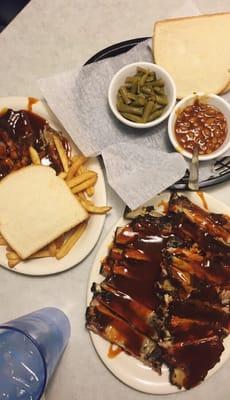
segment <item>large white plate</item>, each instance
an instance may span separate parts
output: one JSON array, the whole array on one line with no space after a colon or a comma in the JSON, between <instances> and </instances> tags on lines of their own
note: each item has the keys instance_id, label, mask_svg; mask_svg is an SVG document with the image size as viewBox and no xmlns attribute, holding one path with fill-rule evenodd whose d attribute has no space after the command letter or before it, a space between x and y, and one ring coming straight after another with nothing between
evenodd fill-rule
<instances>
[{"instance_id":1,"label":"large white plate","mask_svg":"<svg viewBox=\"0 0 230 400\"><path fill-rule=\"evenodd\" d=\"M122 352L114 358L108 358L109 343L99 336L92 332L90 332L92 341L98 354L104 363L113 374L123 382L135 389L146 393L155 394L167 394L181 391L169 382L169 371L165 365L162 369L162 375L160 376L149 367L132 357L123 352ZM128 221L122 218L121 218L113 228L102 244L96 257L90 274L87 297L87 304L89 304L92 297L91 288L93 282L100 282L104 279L100 274L100 267L101 261L108 252L108 247L112 242L115 230L117 226L124 226ZM225 205L205 193L204 195L207 202L209 211L230 214L230 209ZM213 369L209 371L207 377L209 377L220 368L229 357L230 355L230 334L224 341L224 345L225 349L221 357L221 361L215 365ZM163 210L159 204L162 200L167 202L169 198L169 193L164 193L158 196L150 203L154 204L155 208L162 212ZM198 205L203 206L201 199L195 192L185 192L184 194L192 201Z\"/></svg>"},{"instance_id":2,"label":"large white plate","mask_svg":"<svg viewBox=\"0 0 230 400\"><path fill-rule=\"evenodd\" d=\"M54 258L48 258L25 261L19 264L12 269L8 268L4 247L0 247L0 265L15 272L30 275L49 275L58 273L69 269L81 262L90 252L96 244L102 230L105 218L105 215L92 215L89 220L86 230L71 252L61 260L57 260ZM93 199L97 205L106 205L106 193L103 173L98 159L93 158L86 164L89 168L97 172L98 178ZM40 100L32 106L32 111L45 118L54 129L61 130L68 138L71 143L74 153L79 151L49 108L46 103ZM28 108L28 97L0 97L0 110L6 107L16 110Z\"/></svg>"}]
</instances>

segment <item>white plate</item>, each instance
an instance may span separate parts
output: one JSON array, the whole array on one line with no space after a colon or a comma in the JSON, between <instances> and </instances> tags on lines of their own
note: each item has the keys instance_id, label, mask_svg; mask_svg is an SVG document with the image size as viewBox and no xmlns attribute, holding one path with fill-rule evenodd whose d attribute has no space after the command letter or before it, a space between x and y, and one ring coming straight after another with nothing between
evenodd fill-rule
<instances>
[{"instance_id":1,"label":"white plate","mask_svg":"<svg viewBox=\"0 0 230 400\"><path fill-rule=\"evenodd\" d=\"M49 275L58 273L69 269L81 262L90 252L96 244L102 230L105 218L105 215L92 215L89 220L86 230L71 252L61 260L57 260L54 258L48 258L31 260L18 264L12 269L8 268L5 252L5 247L0 247L0 265L15 272L30 275ZM97 205L106 205L106 191L103 173L98 159L93 158L86 164L89 168L97 172L98 178L95 189L95 193L93 199ZM49 109L45 102L39 101L32 106L32 111L45 118L54 129L61 130L68 138L75 153L79 151L54 115ZM28 108L28 97L0 97L0 110L6 107L16 110Z\"/></svg>"},{"instance_id":2,"label":"white plate","mask_svg":"<svg viewBox=\"0 0 230 400\"><path fill-rule=\"evenodd\" d=\"M108 358L108 352L110 344L102 338L94 333L90 332L91 338L98 354L104 363L113 374L123 382L135 389L146 393L155 394L166 394L180 392L180 390L169 382L169 371L165 365L162 369L162 375L160 376L149 367L132 357L123 352L114 358ZM89 304L92 297L91 288L93 282L100 282L104 279L100 274L100 265L101 261L108 252L108 247L111 243L113 239L116 227L125 225L128 221L122 218L121 218L108 235L102 244L96 257L90 274L87 297L87 303ZM204 195L207 202L209 211L230 214L230 209L222 203L205 193ZM213 369L209 371L207 377L209 377L221 367L230 356L230 334L224 341L224 345L225 349L221 357L221 361L215 365ZM155 208L162 212L163 210L159 204L162 200L167 202L169 198L169 193L164 193L157 196L150 204L154 204ZM203 207L200 197L194 192L183 192L190 200Z\"/></svg>"}]
</instances>

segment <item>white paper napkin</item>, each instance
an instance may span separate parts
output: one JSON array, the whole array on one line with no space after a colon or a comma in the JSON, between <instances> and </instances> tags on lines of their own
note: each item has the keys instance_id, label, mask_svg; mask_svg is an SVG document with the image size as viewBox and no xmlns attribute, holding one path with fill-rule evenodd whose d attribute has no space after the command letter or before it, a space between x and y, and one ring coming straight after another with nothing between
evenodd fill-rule
<instances>
[{"instance_id":1,"label":"white paper napkin","mask_svg":"<svg viewBox=\"0 0 230 400\"><path fill-rule=\"evenodd\" d=\"M143 203L143 199L148 200L152 198L154 193L158 193L171 185L172 179L176 181L181 178L181 171L184 171L185 164L183 158L177 153L170 154L162 151L158 151L147 145L140 145L136 143L130 143L127 148L126 143L118 143L120 144L110 146L105 149L102 154L110 184L118 194L131 209L134 209Z\"/></svg>"},{"instance_id":2,"label":"white paper napkin","mask_svg":"<svg viewBox=\"0 0 230 400\"><path fill-rule=\"evenodd\" d=\"M130 63L140 61L148 61L152 62L153 58L147 40L124 54L88 65L78 70L69 71L49 78L39 80L41 90L50 106L81 151L87 156L102 155L105 165L108 181L113 188L131 209L135 208L147 201L155 195L177 181L182 178L188 165L184 158L180 154L175 153L169 142L167 131L167 121L155 127L148 129L134 129L120 123L112 114L109 108L107 96L109 84L114 74L123 66ZM181 8L175 11L175 16L197 15L199 12L192 2L186 1ZM207 178L210 174L213 163L207 163L202 166L200 173L201 180Z\"/></svg>"}]
</instances>

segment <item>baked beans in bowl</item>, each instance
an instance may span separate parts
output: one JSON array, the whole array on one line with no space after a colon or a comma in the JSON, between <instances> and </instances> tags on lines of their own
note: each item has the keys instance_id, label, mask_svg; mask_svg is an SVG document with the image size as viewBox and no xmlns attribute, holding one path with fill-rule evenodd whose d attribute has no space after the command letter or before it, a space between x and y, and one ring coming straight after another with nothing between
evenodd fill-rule
<instances>
[{"instance_id":1,"label":"baked beans in bowl","mask_svg":"<svg viewBox=\"0 0 230 400\"><path fill-rule=\"evenodd\" d=\"M219 157L225 153L230 147L230 106L227 101L217 95L211 94L207 95L203 94L195 94L187 97L178 102L169 118L168 125L168 131L170 140L175 149L186 157L188 158L192 158L193 149L195 145L198 146L199 152L199 159L204 161Z\"/></svg>"}]
</instances>

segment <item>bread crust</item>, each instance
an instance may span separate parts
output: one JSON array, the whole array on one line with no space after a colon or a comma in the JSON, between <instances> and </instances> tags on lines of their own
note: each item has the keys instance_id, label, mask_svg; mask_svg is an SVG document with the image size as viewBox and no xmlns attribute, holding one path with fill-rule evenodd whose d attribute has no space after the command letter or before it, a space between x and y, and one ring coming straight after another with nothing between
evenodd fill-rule
<instances>
[{"instance_id":1,"label":"bread crust","mask_svg":"<svg viewBox=\"0 0 230 400\"><path fill-rule=\"evenodd\" d=\"M156 21L154 25L153 35L155 33L156 25L158 24L178 21L183 20L200 19L201 17L201 19L206 17L210 17L224 15L230 15L230 12L223 12L219 13L203 14L200 15L192 16L181 17L173 18L169 18L161 20Z\"/></svg>"},{"instance_id":2,"label":"bread crust","mask_svg":"<svg viewBox=\"0 0 230 400\"><path fill-rule=\"evenodd\" d=\"M156 45L155 39L157 26L162 25L166 23L175 23L176 21L180 21L204 19L208 19L213 17L222 16L229 16L230 18L230 12L223 12L219 13L203 14L196 16L190 16L174 18L169 18L162 20L156 21L154 25L152 43L152 48L154 61L156 64L160 64L157 58ZM212 93L217 94L222 94L227 93L230 89L230 70L226 70L226 77L224 83L219 88L214 91L212 91ZM184 97L178 93L176 98L180 99Z\"/></svg>"},{"instance_id":3,"label":"bread crust","mask_svg":"<svg viewBox=\"0 0 230 400\"><path fill-rule=\"evenodd\" d=\"M0 198L0 230L2 235L10 246L22 259L26 259L34 253L44 247L64 233L76 226L88 218L88 214L66 184L60 177L56 176L56 172L51 167L31 165L20 169L9 174L1 181L0 186L1 197ZM9 206L9 193L12 199ZM15 182L17 187L15 192ZM21 179L18 175L22 175Z\"/></svg>"}]
</instances>

